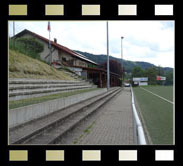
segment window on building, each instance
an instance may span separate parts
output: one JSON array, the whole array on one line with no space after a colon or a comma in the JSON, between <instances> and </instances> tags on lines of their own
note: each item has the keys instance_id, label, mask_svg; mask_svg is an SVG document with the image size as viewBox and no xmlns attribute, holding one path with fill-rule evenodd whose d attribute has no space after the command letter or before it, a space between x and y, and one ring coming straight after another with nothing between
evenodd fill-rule
<instances>
[{"instance_id":1,"label":"window on building","mask_svg":"<svg viewBox=\"0 0 183 166\"><path fill-rule=\"evenodd\" d=\"M62 57L62 59L65 63L67 61L65 57Z\"/></svg>"}]
</instances>

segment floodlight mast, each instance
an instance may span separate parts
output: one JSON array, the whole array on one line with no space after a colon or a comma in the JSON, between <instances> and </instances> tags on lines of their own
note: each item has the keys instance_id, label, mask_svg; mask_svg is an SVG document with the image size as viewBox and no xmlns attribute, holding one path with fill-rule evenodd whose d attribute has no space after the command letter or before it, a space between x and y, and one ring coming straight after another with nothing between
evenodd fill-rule
<instances>
[{"instance_id":1,"label":"floodlight mast","mask_svg":"<svg viewBox=\"0 0 183 166\"><path fill-rule=\"evenodd\" d=\"M110 86L110 71L109 58L109 40L108 27L108 20L107 23L107 90L109 90Z\"/></svg>"},{"instance_id":2,"label":"floodlight mast","mask_svg":"<svg viewBox=\"0 0 183 166\"><path fill-rule=\"evenodd\" d=\"M124 66L123 65L123 41L124 37L122 35L121 40L121 57L122 71L122 78L121 76L122 80L122 86L123 84L124 79L123 74L124 76L123 70Z\"/></svg>"}]
</instances>

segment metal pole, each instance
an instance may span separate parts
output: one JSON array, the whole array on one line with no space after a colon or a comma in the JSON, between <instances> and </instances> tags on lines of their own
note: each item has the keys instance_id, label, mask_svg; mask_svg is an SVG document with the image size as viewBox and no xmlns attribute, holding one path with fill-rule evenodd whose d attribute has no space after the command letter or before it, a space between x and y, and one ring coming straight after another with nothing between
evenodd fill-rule
<instances>
[{"instance_id":1,"label":"metal pole","mask_svg":"<svg viewBox=\"0 0 183 166\"><path fill-rule=\"evenodd\" d=\"M124 37L121 37L121 57L122 69L122 87L123 85L123 80L124 82L123 77L123 73L124 75L123 70L123 52L122 41Z\"/></svg>"},{"instance_id":2,"label":"metal pole","mask_svg":"<svg viewBox=\"0 0 183 166\"><path fill-rule=\"evenodd\" d=\"M13 20L13 38L15 35L15 22ZM13 39L13 48L15 48L15 39Z\"/></svg>"},{"instance_id":3,"label":"metal pole","mask_svg":"<svg viewBox=\"0 0 183 166\"><path fill-rule=\"evenodd\" d=\"M13 37L15 34L15 22L13 20Z\"/></svg>"},{"instance_id":4,"label":"metal pole","mask_svg":"<svg viewBox=\"0 0 183 166\"><path fill-rule=\"evenodd\" d=\"M50 34L50 30L49 33L49 46L51 59L51 63L52 63L52 59L51 46Z\"/></svg>"},{"instance_id":5,"label":"metal pole","mask_svg":"<svg viewBox=\"0 0 183 166\"><path fill-rule=\"evenodd\" d=\"M48 22L49 26L48 24L49 28L49 46L51 59L51 65L53 61L51 49L51 33L50 35L51 28L50 21Z\"/></svg>"},{"instance_id":6,"label":"metal pole","mask_svg":"<svg viewBox=\"0 0 183 166\"><path fill-rule=\"evenodd\" d=\"M107 23L107 88L109 91L110 85L110 69L109 66L110 68L109 63L109 40L108 27L108 20Z\"/></svg>"}]
</instances>

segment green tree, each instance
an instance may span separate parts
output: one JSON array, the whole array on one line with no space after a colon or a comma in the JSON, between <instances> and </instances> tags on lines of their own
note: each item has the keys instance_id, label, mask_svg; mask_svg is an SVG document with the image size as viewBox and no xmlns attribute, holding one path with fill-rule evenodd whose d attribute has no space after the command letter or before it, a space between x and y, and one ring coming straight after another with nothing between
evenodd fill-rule
<instances>
[{"instance_id":1,"label":"green tree","mask_svg":"<svg viewBox=\"0 0 183 166\"><path fill-rule=\"evenodd\" d=\"M144 73L144 76L147 77L148 77L148 81L149 85L156 85L157 83L156 76L157 76L159 71L158 70L157 68L153 67L146 69Z\"/></svg>"},{"instance_id":2,"label":"green tree","mask_svg":"<svg viewBox=\"0 0 183 166\"><path fill-rule=\"evenodd\" d=\"M144 71L141 67L137 66L135 66L132 71L132 78L135 77L144 77Z\"/></svg>"},{"instance_id":3,"label":"green tree","mask_svg":"<svg viewBox=\"0 0 183 166\"><path fill-rule=\"evenodd\" d=\"M165 85L173 85L173 71L168 71L170 72L166 72L165 76L166 78Z\"/></svg>"},{"instance_id":4,"label":"green tree","mask_svg":"<svg viewBox=\"0 0 183 166\"><path fill-rule=\"evenodd\" d=\"M40 54L44 49L44 45L40 42L37 40L33 38L27 37L20 37L22 38L14 39L10 39L9 42L9 48L17 51L33 58L41 60L40 58Z\"/></svg>"},{"instance_id":5,"label":"green tree","mask_svg":"<svg viewBox=\"0 0 183 166\"><path fill-rule=\"evenodd\" d=\"M44 45L38 41L34 38L30 38L22 37L23 38L18 38L16 41L17 44L21 44L21 46L25 48L27 51L31 51L37 53L41 53L44 49Z\"/></svg>"},{"instance_id":6,"label":"green tree","mask_svg":"<svg viewBox=\"0 0 183 166\"><path fill-rule=\"evenodd\" d=\"M158 75L160 76L164 76L164 72L162 67L159 65L158 68Z\"/></svg>"}]
</instances>

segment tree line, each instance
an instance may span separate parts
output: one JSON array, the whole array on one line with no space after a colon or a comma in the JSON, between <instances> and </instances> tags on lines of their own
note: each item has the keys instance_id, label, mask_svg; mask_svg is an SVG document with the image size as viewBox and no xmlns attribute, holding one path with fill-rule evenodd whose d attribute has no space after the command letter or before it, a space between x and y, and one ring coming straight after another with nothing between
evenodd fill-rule
<instances>
[{"instance_id":1,"label":"tree line","mask_svg":"<svg viewBox=\"0 0 183 166\"><path fill-rule=\"evenodd\" d=\"M125 66L122 70L122 67L120 63L114 60L111 60L109 61L110 65L110 72L112 72L120 75L123 74L123 77L127 80L129 79L132 80L134 76L135 77L148 77L148 84L151 85L173 85L173 70L164 70L162 67L158 66L149 67L145 69L144 69L139 66L137 66L133 67L131 74L129 76L129 73L125 72ZM161 76L166 77L166 80L164 81L157 80L157 76ZM101 67L105 68L107 71L107 64L105 61Z\"/></svg>"},{"instance_id":2,"label":"tree line","mask_svg":"<svg viewBox=\"0 0 183 166\"><path fill-rule=\"evenodd\" d=\"M132 71L131 78L132 79L134 77L148 77L148 84L151 85L173 85L173 71L167 71L161 70L163 69L159 66L160 67L151 67L144 70L140 67L139 66L135 66ZM156 80L157 75L158 76L162 76L166 77L166 80L164 81L160 81Z\"/></svg>"}]
</instances>

